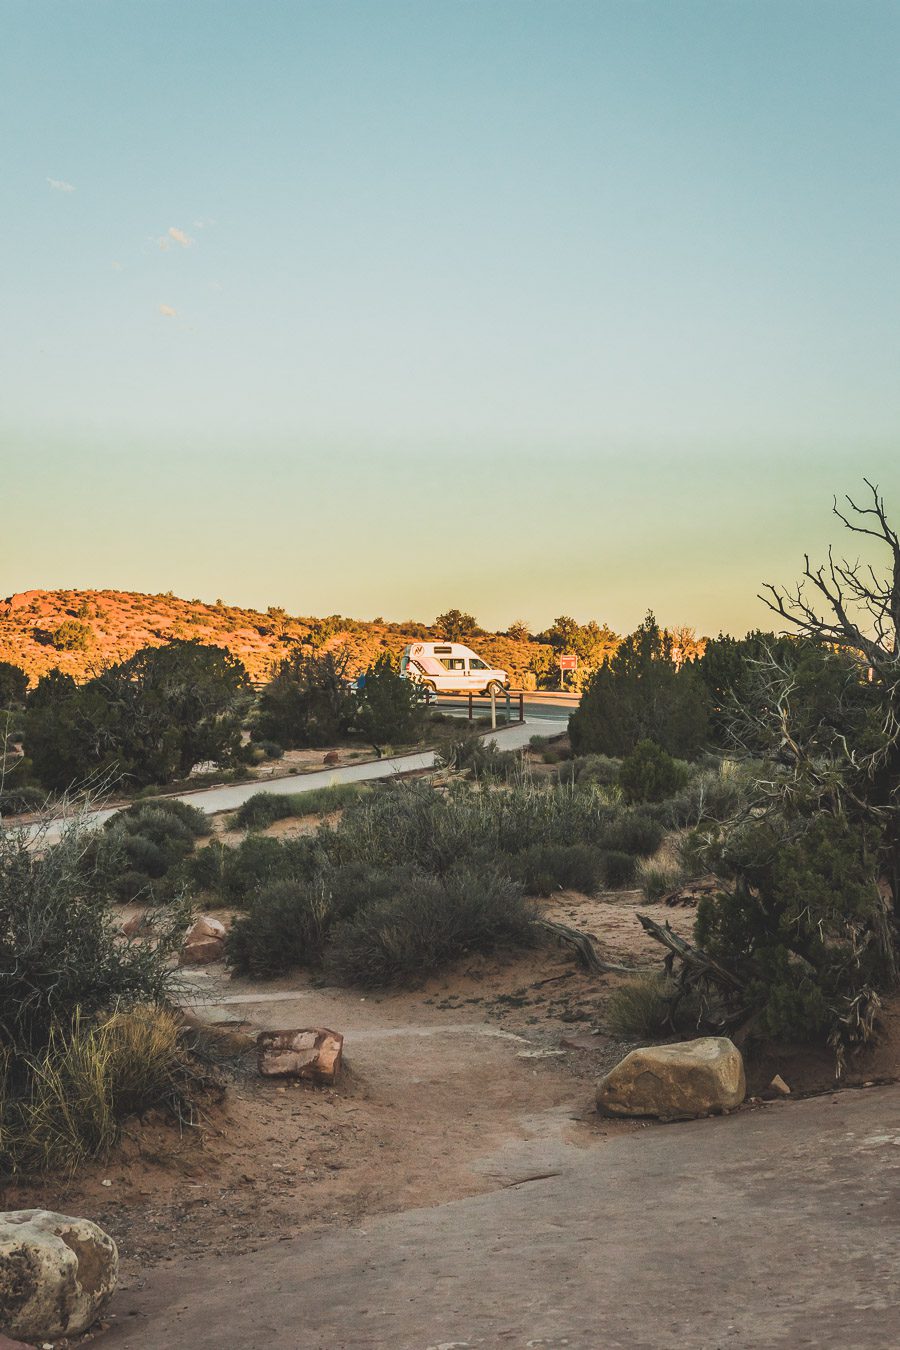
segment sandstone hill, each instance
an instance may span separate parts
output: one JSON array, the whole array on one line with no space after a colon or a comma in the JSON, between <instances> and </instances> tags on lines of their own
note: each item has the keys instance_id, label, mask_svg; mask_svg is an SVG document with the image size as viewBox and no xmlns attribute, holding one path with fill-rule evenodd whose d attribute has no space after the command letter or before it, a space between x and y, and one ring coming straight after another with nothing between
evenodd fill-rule
<instances>
[{"instance_id":1,"label":"sandstone hill","mask_svg":"<svg viewBox=\"0 0 900 1350\"><path fill-rule=\"evenodd\" d=\"M32 683L55 667L80 680L146 646L160 646L174 639L191 639L228 649L243 662L253 680L267 680L273 667L295 641L311 637L328 649L343 647L349 652L351 674L365 668L385 649L398 654L414 638L440 638L440 632L422 623L363 622L334 616L324 619L290 616L283 609L271 608L265 613L224 604L180 599L172 594L156 595L108 590L29 590L0 601L0 661L9 661L26 671ZM514 685L520 687L529 670L549 668L553 658L548 644L485 633L471 640L479 652L496 665L509 671Z\"/></svg>"}]
</instances>

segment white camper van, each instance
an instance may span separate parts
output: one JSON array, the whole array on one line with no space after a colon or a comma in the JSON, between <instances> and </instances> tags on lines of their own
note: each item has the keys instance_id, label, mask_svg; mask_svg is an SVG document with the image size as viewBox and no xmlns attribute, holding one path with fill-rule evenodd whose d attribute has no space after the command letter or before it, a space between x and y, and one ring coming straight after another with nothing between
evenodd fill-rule
<instances>
[{"instance_id":1,"label":"white camper van","mask_svg":"<svg viewBox=\"0 0 900 1350\"><path fill-rule=\"evenodd\" d=\"M401 659L400 674L433 692L467 692L500 694L505 691L509 683L506 671L492 668L467 646L452 642L417 642L407 646Z\"/></svg>"}]
</instances>

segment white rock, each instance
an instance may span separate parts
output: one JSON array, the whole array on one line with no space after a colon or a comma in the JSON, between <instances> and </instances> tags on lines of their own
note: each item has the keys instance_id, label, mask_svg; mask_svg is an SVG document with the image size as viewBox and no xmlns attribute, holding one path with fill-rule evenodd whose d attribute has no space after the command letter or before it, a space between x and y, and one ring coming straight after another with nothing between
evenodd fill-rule
<instances>
[{"instance_id":1,"label":"white rock","mask_svg":"<svg viewBox=\"0 0 900 1350\"><path fill-rule=\"evenodd\" d=\"M0 1213L0 1327L10 1336L36 1342L79 1335L88 1329L103 1311L117 1286L118 1254L114 1241L93 1222L44 1210L34 1209Z\"/></svg>"}]
</instances>

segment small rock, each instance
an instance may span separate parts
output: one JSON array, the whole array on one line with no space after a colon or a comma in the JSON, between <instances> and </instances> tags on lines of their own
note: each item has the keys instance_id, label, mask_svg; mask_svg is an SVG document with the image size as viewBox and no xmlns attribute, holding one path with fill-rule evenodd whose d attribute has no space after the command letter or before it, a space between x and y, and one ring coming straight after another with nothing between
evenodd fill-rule
<instances>
[{"instance_id":1,"label":"small rock","mask_svg":"<svg viewBox=\"0 0 900 1350\"><path fill-rule=\"evenodd\" d=\"M326 753L323 757L323 764L330 766L337 765L340 761L340 757L338 751L332 750Z\"/></svg>"},{"instance_id":2,"label":"small rock","mask_svg":"<svg viewBox=\"0 0 900 1350\"><path fill-rule=\"evenodd\" d=\"M96 1321L117 1288L118 1254L114 1241L91 1221L44 1210L34 1209L0 1213L0 1305L5 1333L34 1342L81 1335Z\"/></svg>"},{"instance_id":3,"label":"small rock","mask_svg":"<svg viewBox=\"0 0 900 1350\"><path fill-rule=\"evenodd\" d=\"M129 938L153 934L153 925L148 913L137 913L123 923L119 930L122 936Z\"/></svg>"},{"instance_id":4,"label":"small rock","mask_svg":"<svg viewBox=\"0 0 900 1350\"><path fill-rule=\"evenodd\" d=\"M179 965L184 966L196 966L210 964L224 959L225 952L224 941L217 939L202 939L184 946L179 956Z\"/></svg>"},{"instance_id":5,"label":"small rock","mask_svg":"<svg viewBox=\"0 0 900 1350\"><path fill-rule=\"evenodd\" d=\"M226 933L226 928L219 920L207 915L200 915L189 930L186 936L186 942L196 941L202 939L217 939L224 940Z\"/></svg>"},{"instance_id":6,"label":"small rock","mask_svg":"<svg viewBox=\"0 0 900 1350\"><path fill-rule=\"evenodd\" d=\"M744 1100L746 1085L742 1057L736 1046L727 1038L705 1037L693 1041L642 1048L631 1052L604 1077L598 1089L597 1107L607 1115L652 1116L667 1119L685 1119L733 1109Z\"/></svg>"},{"instance_id":7,"label":"small rock","mask_svg":"<svg viewBox=\"0 0 900 1350\"><path fill-rule=\"evenodd\" d=\"M217 919L204 915L199 917L187 932L179 959L179 965L204 965L224 959L225 951L224 942L226 934L225 926Z\"/></svg>"},{"instance_id":8,"label":"small rock","mask_svg":"<svg viewBox=\"0 0 900 1350\"><path fill-rule=\"evenodd\" d=\"M334 1082L340 1072L342 1064L343 1036L326 1028L270 1031L261 1032L257 1038L258 1068L261 1076L282 1076L329 1084Z\"/></svg>"},{"instance_id":9,"label":"small rock","mask_svg":"<svg viewBox=\"0 0 900 1350\"><path fill-rule=\"evenodd\" d=\"M782 1096L786 1096L791 1094L790 1088L780 1075L776 1074L769 1085L769 1089Z\"/></svg>"}]
</instances>

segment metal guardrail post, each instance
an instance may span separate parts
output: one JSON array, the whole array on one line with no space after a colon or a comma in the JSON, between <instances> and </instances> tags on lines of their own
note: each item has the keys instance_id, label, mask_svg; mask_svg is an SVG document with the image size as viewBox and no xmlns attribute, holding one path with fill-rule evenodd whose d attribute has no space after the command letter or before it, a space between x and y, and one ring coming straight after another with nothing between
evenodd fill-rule
<instances>
[{"instance_id":1,"label":"metal guardrail post","mask_svg":"<svg viewBox=\"0 0 900 1350\"><path fill-rule=\"evenodd\" d=\"M471 691L468 694L468 720L471 721L473 720L473 695Z\"/></svg>"},{"instance_id":2,"label":"metal guardrail post","mask_svg":"<svg viewBox=\"0 0 900 1350\"><path fill-rule=\"evenodd\" d=\"M525 720L524 711L524 692L520 692L518 696L519 700L519 722L523 724Z\"/></svg>"}]
</instances>

